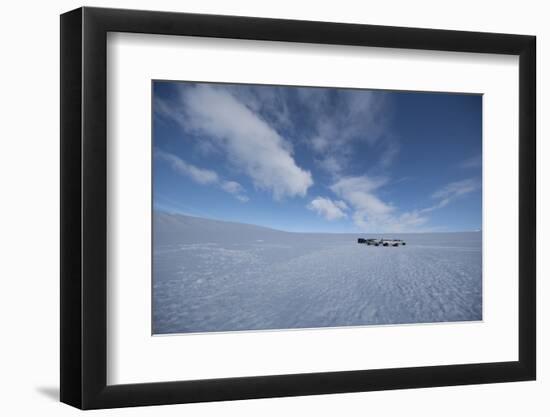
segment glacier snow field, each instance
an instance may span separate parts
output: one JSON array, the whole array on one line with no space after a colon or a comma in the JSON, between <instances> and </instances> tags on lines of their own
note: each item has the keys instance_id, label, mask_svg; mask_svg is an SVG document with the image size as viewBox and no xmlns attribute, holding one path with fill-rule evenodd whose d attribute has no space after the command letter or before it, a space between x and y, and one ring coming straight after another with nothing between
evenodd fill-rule
<instances>
[{"instance_id":1,"label":"glacier snow field","mask_svg":"<svg viewBox=\"0 0 550 417\"><path fill-rule=\"evenodd\" d=\"M482 321L482 232L371 235L367 234L290 233L251 225L156 212L153 221L153 251L152 304L153 334L241 331L468 321ZM406 240L406 246L393 247L371 246L356 243L359 237L394 237Z\"/></svg>"}]
</instances>

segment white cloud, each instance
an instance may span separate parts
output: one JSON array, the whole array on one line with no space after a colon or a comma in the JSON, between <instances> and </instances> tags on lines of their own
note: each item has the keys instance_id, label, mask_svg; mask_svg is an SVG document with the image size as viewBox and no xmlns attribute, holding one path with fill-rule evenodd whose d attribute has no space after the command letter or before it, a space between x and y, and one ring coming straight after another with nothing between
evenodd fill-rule
<instances>
[{"instance_id":1,"label":"white cloud","mask_svg":"<svg viewBox=\"0 0 550 417\"><path fill-rule=\"evenodd\" d=\"M248 196L244 195L236 195L235 198L240 201L244 203L249 201L250 200Z\"/></svg>"},{"instance_id":2,"label":"white cloud","mask_svg":"<svg viewBox=\"0 0 550 417\"><path fill-rule=\"evenodd\" d=\"M232 181L223 181L221 184L221 188L225 191L235 196L238 200L242 202L246 202L250 199L246 196L246 192L242 186L238 182Z\"/></svg>"},{"instance_id":3,"label":"white cloud","mask_svg":"<svg viewBox=\"0 0 550 417\"><path fill-rule=\"evenodd\" d=\"M326 156L326 157L316 160L316 163L325 171L334 175L339 175L343 171L345 166L343 157L339 157L337 158L331 155Z\"/></svg>"},{"instance_id":4,"label":"white cloud","mask_svg":"<svg viewBox=\"0 0 550 417\"><path fill-rule=\"evenodd\" d=\"M456 198L469 193L475 191L480 188L481 185L479 180L475 178L472 178L463 180L450 183L445 186L432 194L432 198L436 199L440 199L442 201L447 201L445 205L452 200Z\"/></svg>"},{"instance_id":5,"label":"white cloud","mask_svg":"<svg viewBox=\"0 0 550 417\"><path fill-rule=\"evenodd\" d=\"M450 183L432 194L432 198L438 200L433 206L422 209L399 213L395 206L382 200L377 194L378 190L388 183L388 179L384 177L376 177L361 176L357 177L348 177L340 179L331 186L331 190L349 204L353 210L352 220L361 229L368 232L408 232L426 230L418 228L429 222L428 213L446 206L457 198L480 189L480 182L474 178Z\"/></svg>"},{"instance_id":6,"label":"white cloud","mask_svg":"<svg viewBox=\"0 0 550 417\"><path fill-rule=\"evenodd\" d=\"M365 143L381 155L376 164L383 168L389 166L398 155L400 147L387 122L391 107L386 94L380 91L358 90L339 90L308 88L301 88L297 90L302 105L312 114L317 115L313 133L308 142L320 163L320 167L329 173L338 176L342 171L341 167L348 165L350 159L359 143Z\"/></svg>"},{"instance_id":7,"label":"white cloud","mask_svg":"<svg viewBox=\"0 0 550 417\"><path fill-rule=\"evenodd\" d=\"M219 178L216 172L210 170L199 168L186 162L175 155L165 152L157 150L155 154L157 157L169 163L173 170L181 174L189 177L199 184L212 184L218 182Z\"/></svg>"},{"instance_id":8,"label":"white cloud","mask_svg":"<svg viewBox=\"0 0 550 417\"><path fill-rule=\"evenodd\" d=\"M336 206L343 210L348 210L349 208L347 204L344 201L340 200L335 200L337 201L333 201Z\"/></svg>"},{"instance_id":9,"label":"white cloud","mask_svg":"<svg viewBox=\"0 0 550 417\"><path fill-rule=\"evenodd\" d=\"M286 127L292 127L291 115L286 98L286 87L272 86L262 85L264 86L228 85L224 88L231 93L236 99L245 105L253 112L261 115L269 124Z\"/></svg>"},{"instance_id":10,"label":"white cloud","mask_svg":"<svg viewBox=\"0 0 550 417\"><path fill-rule=\"evenodd\" d=\"M334 201L329 198L321 197L317 197L307 205L307 209L314 211L318 214L322 216L329 221L338 219L343 218L347 216L345 212L348 208L347 204L343 201L339 200L338 201Z\"/></svg>"},{"instance_id":11,"label":"white cloud","mask_svg":"<svg viewBox=\"0 0 550 417\"><path fill-rule=\"evenodd\" d=\"M299 167L293 157L291 144L256 113L239 101L232 95L223 89L205 85L200 85L195 87L182 89L181 94L185 117L180 122L184 128L196 131L203 134L206 140L212 140L223 149L231 163L250 177L257 188L271 191L275 199L280 199L286 196L305 196L309 187L314 183L310 172Z\"/></svg>"},{"instance_id":12,"label":"white cloud","mask_svg":"<svg viewBox=\"0 0 550 417\"><path fill-rule=\"evenodd\" d=\"M221 186L224 191L234 194L238 194L244 192L244 190L242 186L238 183L234 181L225 181Z\"/></svg>"},{"instance_id":13,"label":"white cloud","mask_svg":"<svg viewBox=\"0 0 550 417\"><path fill-rule=\"evenodd\" d=\"M450 183L433 193L431 197L434 199L439 200L435 205L419 210L420 213L426 213L443 208L459 197L477 190L482 186L479 180L475 178L471 178Z\"/></svg>"},{"instance_id":14,"label":"white cloud","mask_svg":"<svg viewBox=\"0 0 550 417\"><path fill-rule=\"evenodd\" d=\"M429 219L419 210L398 213L395 206L382 200L377 194L378 190L384 186L390 181L385 177L377 177L359 176L342 178L331 186L331 190L345 200L352 207L353 211L352 219L357 226L364 231L369 232L408 232L422 230L418 228L427 223Z\"/></svg>"},{"instance_id":15,"label":"white cloud","mask_svg":"<svg viewBox=\"0 0 550 417\"><path fill-rule=\"evenodd\" d=\"M465 160L460 163L460 167L467 169L470 168L478 168L482 166L482 156L483 155L479 154L471 157Z\"/></svg>"},{"instance_id":16,"label":"white cloud","mask_svg":"<svg viewBox=\"0 0 550 417\"><path fill-rule=\"evenodd\" d=\"M173 154L156 149L155 150L154 154L156 158L166 161L175 172L188 177L199 184L204 185L217 185L224 191L231 194L241 202L246 202L250 200L246 195L246 191L239 182L222 180L216 172L210 170L197 167L185 161Z\"/></svg>"},{"instance_id":17,"label":"white cloud","mask_svg":"<svg viewBox=\"0 0 550 417\"><path fill-rule=\"evenodd\" d=\"M331 186L331 190L350 204L354 211L352 218L355 224L363 230L375 232L386 231L396 223L396 220L392 214L395 210L395 207L383 201L375 194L375 191L387 183L387 178L379 177L358 176L342 178Z\"/></svg>"},{"instance_id":18,"label":"white cloud","mask_svg":"<svg viewBox=\"0 0 550 417\"><path fill-rule=\"evenodd\" d=\"M392 164L392 163L400 152L400 146L397 141L389 139L385 141L385 147L381 154L380 158L379 158L378 162L380 166L385 168Z\"/></svg>"},{"instance_id":19,"label":"white cloud","mask_svg":"<svg viewBox=\"0 0 550 417\"><path fill-rule=\"evenodd\" d=\"M311 139L311 145L315 151L320 153L325 151L329 146L330 144L326 137L320 136L316 136Z\"/></svg>"},{"instance_id":20,"label":"white cloud","mask_svg":"<svg viewBox=\"0 0 550 417\"><path fill-rule=\"evenodd\" d=\"M359 177L347 177L339 180L331 186L331 190L349 202L356 210L364 212L368 215L377 217L386 215L394 211L394 207L385 203L377 197L374 193L377 189L387 183L387 179L382 177L373 177L361 176Z\"/></svg>"}]
</instances>

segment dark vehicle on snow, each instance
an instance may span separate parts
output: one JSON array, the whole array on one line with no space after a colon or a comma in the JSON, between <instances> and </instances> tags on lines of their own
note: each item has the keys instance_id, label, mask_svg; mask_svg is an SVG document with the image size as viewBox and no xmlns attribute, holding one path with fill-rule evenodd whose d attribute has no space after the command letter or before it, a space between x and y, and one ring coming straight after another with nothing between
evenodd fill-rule
<instances>
[{"instance_id":1,"label":"dark vehicle on snow","mask_svg":"<svg viewBox=\"0 0 550 417\"><path fill-rule=\"evenodd\" d=\"M407 243L400 239L372 239L358 238L357 243L360 244L365 244L369 246L372 245L376 246L380 246L381 245L386 247L390 246L395 247L401 246L405 246L406 244Z\"/></svg>"},{"instance_id":2,"label":"dark vehicle on snow","mask_svg":"<svg viewBox=\"0 0 550 417\"><path fill-rule=\"evenodd\" d=\"M372 245L379 246L380 242L380 240L378 239L370 239L358 238L358 243L361 244Z\"/></svg>"}]
</instances>

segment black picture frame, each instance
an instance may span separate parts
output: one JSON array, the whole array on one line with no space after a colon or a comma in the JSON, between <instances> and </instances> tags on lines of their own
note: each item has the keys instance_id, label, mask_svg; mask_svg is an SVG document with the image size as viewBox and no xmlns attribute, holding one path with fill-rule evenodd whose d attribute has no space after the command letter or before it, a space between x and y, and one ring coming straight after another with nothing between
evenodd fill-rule
<instances>
[{"instance_id":1,"label":"black picture frame","mask_svg":"<svg viewBox=\"0 0 550 417\"><path fill-rule=\"evenodd\" d=\"M61 401L82 409L89 409L337 393L534 380L536 376L536 222L536 38L531 36L288 20L163 12L92 8L84 7L61 15L61 353ZM519 361L300 374L119 385L107 385L107 284L107 182L106 41L108 32L120 32L328 44L517 55L519 59L519 269Z\"/></svg>"}]
</instances>

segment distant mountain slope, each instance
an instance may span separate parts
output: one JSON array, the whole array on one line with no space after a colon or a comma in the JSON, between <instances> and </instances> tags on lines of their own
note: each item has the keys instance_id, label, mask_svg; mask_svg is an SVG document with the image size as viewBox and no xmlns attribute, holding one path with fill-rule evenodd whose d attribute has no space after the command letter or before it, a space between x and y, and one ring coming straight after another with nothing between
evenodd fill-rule
<instances>
[{"instance_id":1,"label":"distant mountain slope","mask_svg":"<svg viewBox=\"0 0 550 417\"><path fill-rule=\"evenodd\" d=\"M178 214L171 214L160 212L154 212L154 238L157 245L180 243L235 242L235 243L246 242L251 242L268 238L280 240L290 233L259 226L241 223L208 219Z\"/></svg>"}]
</instances>

